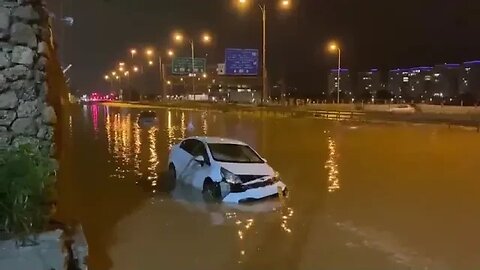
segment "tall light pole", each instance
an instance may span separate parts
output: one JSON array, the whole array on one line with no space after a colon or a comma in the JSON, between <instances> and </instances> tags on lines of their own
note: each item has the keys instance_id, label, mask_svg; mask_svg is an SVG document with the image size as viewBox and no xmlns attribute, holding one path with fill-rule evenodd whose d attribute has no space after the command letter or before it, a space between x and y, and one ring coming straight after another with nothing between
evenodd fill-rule
<instances>
[{"instance_id":1,"label":"tall light pole","mask_svg":"<svg viewBox=\"0 0 480 270\"><path fill-rule=\"evenodd\" d=\"M167 90L165 74L165 67L164 60L162 56L161 50L158 50L158 60L159 68L160 82L162 89L162 97L165 98L166 96ZM148 57L152 57L154 53L152 49L148 49L147 48L146 53ZM166 52L169 58L174 56L174 51L169 49ZM155 65L154 64L153 60L149 60L148 63L151 66Z\"/></svg>"},{"instance_id":2,"label":"tall light pole","mask_svg":"<svg viewBox=\"0 0 480 270\"><path fill-rule=\"evenodd\" d=\"M264 4L259 6L262 12L262 46L263 44L262 51L262 79L263 83L262 95L262 99L261 104L262 102L262 105L266 98L267 100L269 95L268 82L268 77L266 65L266 18L267 20L266 13L266 5Z\"/></svg>"},{"instance_id":3,"label":"tall light pole","mask_svg":"<svg viewBox=\"0 0 480 270\"><path fill-rule=\"evenodd\" d=\"M192 80L192 92L194 100L196 100L195 89L195 81L196 77L195 68L195 47L194 40L190 38L189 42L191 46L191 57L192 71L191 69L192 75L191 74ZM174 34L174 40L178 43L179 43L183 42L184 38L185 37L181 34L178 33ZM207 34L203 34L202 38L202 42L206 43L210 43L212 38L211 37L211 36Z\"/></svg>"},{"instance_id":4,"label":"tall light pole","mask_svg":"<svg viewBox=\"0 0 480 270\"><path fill-rule=\"evenodd\" d=\"M267 7L265 2L263 2L258 4L259 7L262 13L262 82L263 86L262 93L262 98L261 103L263 104L264 101L269 98L268 78L267 67L267 39L266 41L267 33L267 29L266 25L267 19ZM284 9L288 9L291 5L290 0L280 0L280 7ZM247 5L250 0L238 0L239 5Z\"/></svg>"},{"instance_id":5,"label":"tall light pole","mask_svg":"<svg viewBox=\"0 0 480 270\"><path fill-rule=\"evenodd\" d=\"M329 46L329 50L332 52L338 52L338 59L337 78L337 104L341 103L340 102L340 90L341 72L341 48L337 44L332 42Z\"/></svg>"},{"instance_id":6,"label":"tall light pole","mask_svg":"<svg viewBox=\"0 0 480 270\"><path fill-rule=\"evenodd\" d=\"M110 87L111 87L110 91L113 91L113 78L109 78L111 77L109 75L105 75L104 78L106 81L110 82Z\"/></svg>"},{"instance_id":7,"label":"tall light pole","mask_svg":"<svg viewBox=\"0 0 480 270\"><path fill-rule=\"evenodd\" d=\"M130 52L132 60L137 53L137 50L135 49L131 49Z\"/></svg>"}]
</instances>

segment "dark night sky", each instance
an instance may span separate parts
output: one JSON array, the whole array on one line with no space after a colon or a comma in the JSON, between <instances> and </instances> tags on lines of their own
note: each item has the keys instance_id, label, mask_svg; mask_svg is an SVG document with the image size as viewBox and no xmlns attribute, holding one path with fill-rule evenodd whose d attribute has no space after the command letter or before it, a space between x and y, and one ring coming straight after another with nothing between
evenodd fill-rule
<instances>
[{"instance_id":1,"label":"dark night sky","mask_svg":"<svg viewBox=\"0 0 480 270\"><path fill-rule=\"evenodd\" d=\"M284 77L288 85L298 87L303 94L311 95L325 88L327 70L336 66L336 58L325 50L326 43L332 38L340 41L343 48L343 60L345 67L358 71L373 68L387 69L395 67L407 67L448 62L452 63L480 59L480 0L408 0L400 1L378 0L294 0L296 6L287 13L278 12L273 4L270 10L269 25L269 74L272 82ZM65 29L65 59L74 65L72 72L73 88L88 91L104 86L102 75L113 66L115 61L128 58L128 48L146 44L171 48L171 32L178 28L194 35L206 29L213 34L216 43L198 53L209 53L209 63L222 62L225 47L261 48L261 17L258 8L242 14L233 7L234 0L47 0L51 10L59 15L60 1L63 1L65 14L75 17L75 26ZM276 0L263 0L274 4ZM184 47L183 56L188 53Z\"/></svg>"}]
</instances>

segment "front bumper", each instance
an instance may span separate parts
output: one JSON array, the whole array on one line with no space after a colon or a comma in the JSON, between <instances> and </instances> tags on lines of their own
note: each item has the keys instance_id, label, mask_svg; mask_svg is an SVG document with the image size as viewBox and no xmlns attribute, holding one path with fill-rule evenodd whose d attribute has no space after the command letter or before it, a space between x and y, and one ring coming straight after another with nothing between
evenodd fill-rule
<instances>
[{"instance_id":1,"label":"front bumper","mask_svg":"<svg viewBox=\"0 0 480 270\"><path fill-rule=\"evenodd\" d=\"M287 190L286 186L283 182L279 181L265 186L253 188L244 189L243 191L231 192L223 198L223 202L228 203L239 203L252 201L256 200L260 200L266 198L274 196L279 195L279 192L285 194L286 190Z\"/></svg>"}]
</instances>

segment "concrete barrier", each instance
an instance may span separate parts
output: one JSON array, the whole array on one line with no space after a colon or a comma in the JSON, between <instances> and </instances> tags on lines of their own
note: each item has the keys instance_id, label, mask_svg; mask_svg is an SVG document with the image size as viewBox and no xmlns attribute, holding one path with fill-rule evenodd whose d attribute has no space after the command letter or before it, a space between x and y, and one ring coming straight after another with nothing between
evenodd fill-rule
<instances>
[{"instance_id":1,"label":"concrete barrier","mask_svg":"<svg viewBox=\"0 0 480 270\"><path fill-rule=\"evenodd\" d=\"M367 104L363 106L363 110L366 112L389 112L392 107L400 106L397 104Z\"/></svg>"},{"instance_id":2,"label":"concrete barrier","mask_svg":"<svg viewBox=\"0 0 480 270\"><path fill-rule=\"evenodd\" d=\"M419 104L415 107L417 107L419 111L423 113L442 114L480 114L480 107L466 106L449 106L433 105L423 104Z\"/></svg>"},{"instance_id":3,"label":"concrete barrier","mask_svg":"<svg viewBox=\"0 0 480 270\"><path fill-rule=\"evenodd\" d=\"M310 104L302 106L299 107L308 110L315 110L334 111L356 111L356 105L354 104Z\"/></svg>"}]
</instances>

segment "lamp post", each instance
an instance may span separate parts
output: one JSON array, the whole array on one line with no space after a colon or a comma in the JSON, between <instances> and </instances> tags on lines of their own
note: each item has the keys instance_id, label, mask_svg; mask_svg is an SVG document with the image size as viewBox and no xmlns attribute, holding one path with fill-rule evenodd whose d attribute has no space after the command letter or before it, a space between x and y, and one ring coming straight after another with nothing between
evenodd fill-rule
<instances>
[{"instance_id":1,"label":"lamp post","mask_svg":"<svg viewBox=\"0 0 480 270\"><path fill-rule=\"evenodd\" d=\"M340 91L341 73L341 48L337 44L332 42L329 46L329 50L332 52L337 52L338 54L338 60L337 77L337 104L341 103L340 102Z\"/></svg>"},{"instance_id":2,"label":"lamp post","mask_svg":"<svg viewBox=\"0 0 480 270\"><path fill-rule=\"evenodd\" d=\"M165 74L165 66L160 49L158 52L158 56L159 72L161 83L160 81L162 88L162 97L165 98L167 94L167 90ZM172 50L167 50L167 54L170 58L174 56L174 51ZM147 50L147 56L151 57L153 54L153 50ZM151 59L148 63L151 67L152 65L153 67L154 63Z\"/></svg>"},{"instance_id":3,"label":"lamp post","mask_svg":"<svg viewBox=\"0 0 480 270\"><path fill-rule=\"evenodd\" d=\"M135 49L131 49L130 52L132 60L137 53L137 50Z\"/></svg>"},{"instance_id":4,"label":"lamp post","mask_svg":"<svg viewBox=\"0 0 480 270\"><path fill-rule=\"evenodd\" d=\"M266 25L267 19L267 7L265 2L263 2L258 4L262 14L262 82L263 80L262 98L261 103L263 103L269 96L268 80L267 65L266 67L267 59L267 39L266 41L267 33L267 29ZM280 0L280 7L283 9L288 9L291 5L290 0ZM242 6L246 5L250 0L238 0L238 3Z\"/></svg>"},{"instance_id":5,"label":"lamp post","mask_svg":"<svg viewBox=\"0 0 480 270\"><path fill-rule=\"evenodd\" d=\"M165 98L166 94L165 75L165 66L163 62L162 55L158 49L158 62L159 68L160 82L162 90L162 94ZM148 66L153 66L156 64L155 63L152 59L155 54L155 50L151 48L147 48L146 50L145 48L145 54L147 58L147 62ZM137 73L138 72L142 73L142 75L144 71L143 69L143 65L140 65L140 69L137 65L133 67L133 72ZM131 49L130 52L132 59L137 54L137 50L135 49ZM167 54L170 58L174 56L174 51L172 50L167 50Z\"/></svg>"},{"instance_id":6,"label":"lamp post","mask_svg":"<svg viewBox=\"0 0 480 270\"><path fill-rule=\"evenodd\" d=\"M195 80L196 76L195 69L195 47L194 40L190 38L189 42L191 46L191 60L192 68L191 72L192 82L192 92L194 100L196 100L195 89ZM184 39L184 37L181 33L178 33L174 34L174 40L178 43L182 43ZM207 34L203 34L202 38L202 42L206 44L210 43L212 38L211 37L211 36Z\"/></svg>"},{"instance_id":7,"label":"lamp post","mask_svg":"<svg viewBox=\"0 0 480 270\"><path fill-rule=\"evenodd\" d=\"M104 78L104 79L110 83L110 87L111 87L110 91L112 91L114 87L113 86L113 78L109 78L111 77L109 75L105 75Z\"/></svg>"}]
</instances>

